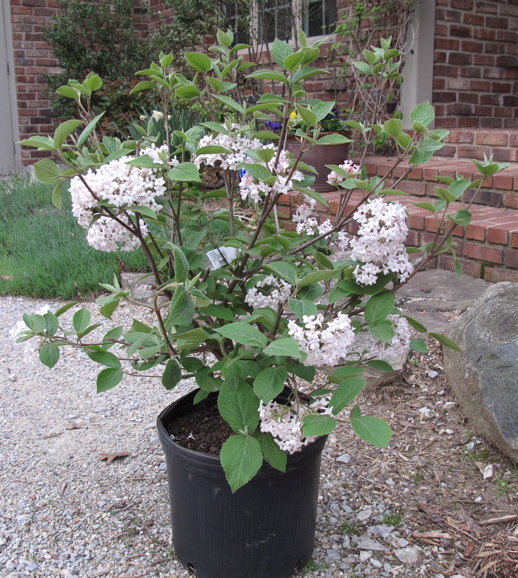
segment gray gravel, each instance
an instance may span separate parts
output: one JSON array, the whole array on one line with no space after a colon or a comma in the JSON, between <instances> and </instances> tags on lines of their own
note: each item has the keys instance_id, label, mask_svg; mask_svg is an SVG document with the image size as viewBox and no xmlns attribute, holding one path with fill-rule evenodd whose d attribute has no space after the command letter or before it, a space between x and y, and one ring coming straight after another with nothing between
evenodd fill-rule
<instances>
[{"instance_id":1,"label":"gray gravel","mask_svg":"<svg viewBox=\"0 0 518 578\"><path fill-rule=\"evenodd\" d=\"M24 312L38 312L46 302L19 297L0 297L0 326L5 329L0 336L0 420L1 425L0 468L0 577L105 577L152 576L185 578L189 575L175 560L172 548L165 463L155 430L155 419L161 409L194 386L185 382L169 393L156 380L128 377L118 387L102 394L95 393L96 366L79 352L69 351L52 371L40 364L33 348L26 344L14 344L13 333ZM366 576L443 576L426 570L429 553L405 540L405 526L387 526L384 521L397 505L383 499L354 504L350 499L351 489L345 482L361 469L361 464L332 435L324 454L314 566L304 574L311 577ZM129 452L130 456L115 459L110 465L98 458L101 453ZM116 325L129 320L128 307L122 307L114 316ZM94 303L84 305L94 313L97 309ZM52 310L61 303L48 302Z\"/></svg>"}]
</instances>

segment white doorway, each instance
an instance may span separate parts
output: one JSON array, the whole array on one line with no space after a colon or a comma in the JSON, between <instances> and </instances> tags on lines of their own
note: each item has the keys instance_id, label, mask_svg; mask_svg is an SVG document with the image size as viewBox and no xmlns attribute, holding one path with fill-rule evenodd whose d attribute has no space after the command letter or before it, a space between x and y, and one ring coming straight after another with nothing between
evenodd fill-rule
<instances>
[{"instance_id":1,"label":"white doorway","mask_svg":"<svg viewBox=\"0 0 518 578\"><path fill-rule=\"evenodd\" d=\"M12 48L12 42L10 12L10 2L4 0L3 5L0 9L0 123L0 175L6 175L14 173L20 168L19 153L19 146L15 144L19 137L17 111L15 92L14 67Z\"/></svg>"}]
</instances>

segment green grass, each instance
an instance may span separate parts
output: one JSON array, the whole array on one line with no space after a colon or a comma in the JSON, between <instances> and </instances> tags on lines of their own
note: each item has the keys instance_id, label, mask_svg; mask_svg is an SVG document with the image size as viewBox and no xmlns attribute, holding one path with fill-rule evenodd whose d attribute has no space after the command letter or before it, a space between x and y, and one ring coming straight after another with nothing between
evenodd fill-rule
<instances>
[{"instance_id":1,"label":"green grass","mask_svg":"<svg viewBox=\"0 0 518 578\"><path fill-rule=\"evenodd\" d=\"M32 297L70 299L87 296L100 290L99 283L111 283L115 274L119 274L121 267L125 270L147 270L145 259L141 251L109 253L101 252L90 247L85 240L86 231L77 224L70 211L70 200L67 193L64 197L63 210L56 209L51 203L51 186L30 182L27 178L16 177L0 182L0 294L19 294Z\"/></svg>"}]
</instances>

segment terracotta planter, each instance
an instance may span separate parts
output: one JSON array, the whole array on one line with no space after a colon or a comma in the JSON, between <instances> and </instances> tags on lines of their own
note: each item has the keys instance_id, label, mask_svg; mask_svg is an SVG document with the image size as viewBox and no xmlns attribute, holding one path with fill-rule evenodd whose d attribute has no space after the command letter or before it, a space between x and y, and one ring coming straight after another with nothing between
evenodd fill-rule
<instances>
[{"instance_id":1,"label":"terracotta planter","mask_svg":"<svg viewBox=\"0 0 518 578\"><path fill-rule=\"evenodd\" d=\"M349 143L335 145L318 145L303 154L301 161L312 166L318 171L313 189L319 192L324 192L335 191L336 187L327 183L327 178L330 171L325 165L341 165L348 157ZM294 155L298 155L300 148L299 141L294 137L288 136L286 149ZM333 134L331 131L320 135ZM337 133L341 135L346 133Z\"/></svg>"}]
</instances>

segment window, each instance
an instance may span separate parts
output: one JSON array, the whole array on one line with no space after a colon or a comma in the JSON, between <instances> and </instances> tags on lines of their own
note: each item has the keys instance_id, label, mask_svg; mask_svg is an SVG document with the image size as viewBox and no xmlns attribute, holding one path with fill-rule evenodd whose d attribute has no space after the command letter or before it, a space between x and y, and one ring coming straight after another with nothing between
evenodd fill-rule
<instances>
[{"instance_id":1,"label":"window","mask_svg":"<svg viewBox=\"0 0 518 578\"><path fill-rule=\"evenodd\" d=\"M223 11L229 25L234 31L236 43L254 43L263 44L272 42L276 38L286 41L292 38L297 29L302 28L308 37L330 34L334 31L337 13L336 0L254 0L251 15L248 3L248 11L246 0L234 0L223 3Z\"/></svg>"}]
</instances>

